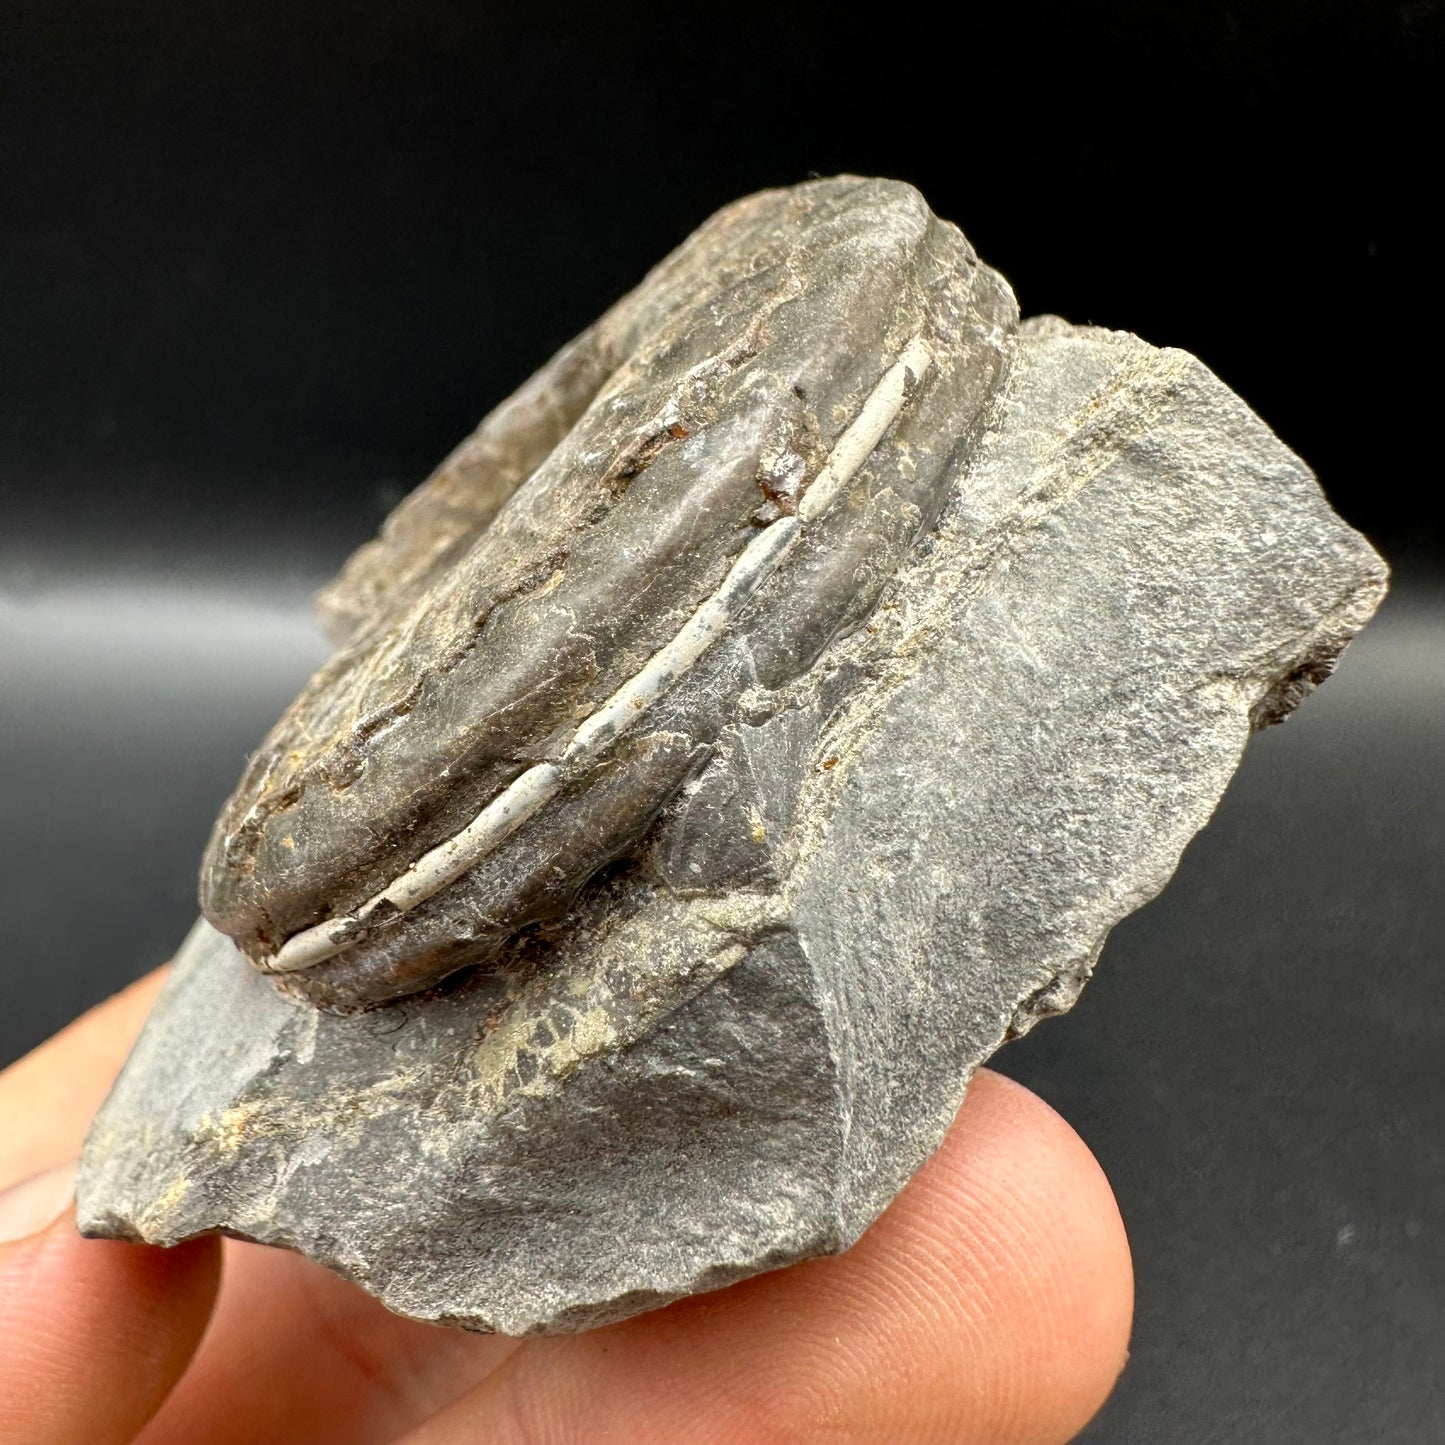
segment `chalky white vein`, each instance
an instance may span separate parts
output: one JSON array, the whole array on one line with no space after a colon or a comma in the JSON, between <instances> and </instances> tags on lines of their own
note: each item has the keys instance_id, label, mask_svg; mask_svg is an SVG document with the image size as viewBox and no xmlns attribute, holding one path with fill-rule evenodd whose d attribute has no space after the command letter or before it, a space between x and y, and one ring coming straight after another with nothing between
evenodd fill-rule
<instances>
[{"instance_id":1,"label":"chalky white vein","mask_svg":"<svg viewBox=\"0 0 1445 1445\"><path fill-rule=\"evenodd\" d=\"M759 533L739 555L716 591L699 606L680 631L578 727L558 762L530 766L456 834L422 855L395 879L351 913L323 921L291 936L261 967L270 973L292 972L316 965L352 947L372 924L412 909L463 875L545 805L565 784L627 730L725 633L732 619L779 567L801 535L803 526L821 519L896 419L909 393L932 365L932 356L921 337L914 337L873 389L801 499L796 516L779 518Z\"/></svg>"}]
</instances>

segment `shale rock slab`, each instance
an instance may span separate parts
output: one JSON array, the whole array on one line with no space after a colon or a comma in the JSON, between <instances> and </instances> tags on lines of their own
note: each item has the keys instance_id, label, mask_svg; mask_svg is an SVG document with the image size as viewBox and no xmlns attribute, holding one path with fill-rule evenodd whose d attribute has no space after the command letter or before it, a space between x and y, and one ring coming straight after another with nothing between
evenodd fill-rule
<instances>
[{"instance_id":1,"label":"shale rock slab","mask_svg":"<svg viewBox=\"0 0 1445 1445\"><path fill-rule=\"evenodd\" d=\"M1329 508L1310 473L1197 359L1046 317L1022 327L993 416L934 535L897 575L867 625L836 641L767 718L736 723L627 863L593 882L564 926L439 992L346 1017L283 997L210 925L198 924L86 1146L78 1213L87 1234L169 1243L214 1230L303 1251L411 1317L512 1334L583 1329L854 1241L943 1138L973 1070L1006 1040L1074 1002L1112 926L1162 887L1224 790L1252 729L1283 718L1325 674L1384 593L1384 564Z\"/></svg>"}]
</instances>

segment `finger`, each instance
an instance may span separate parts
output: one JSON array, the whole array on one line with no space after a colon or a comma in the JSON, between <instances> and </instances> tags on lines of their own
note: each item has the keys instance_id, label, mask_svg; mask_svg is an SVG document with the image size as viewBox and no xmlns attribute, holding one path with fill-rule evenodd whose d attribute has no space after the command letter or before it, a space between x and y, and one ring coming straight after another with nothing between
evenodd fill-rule
<instances>
[{"instance_id":1,"label":"finger","mask_svg":"<svg viewBox=\"0 0 1445 1445\"><path fill-rule=\"evenodd\" d=\"M298 1256L227 1241L226 1284L203 1345L183 1383L144 1438L162 1440L223 1442L295 1438L320 1444L390 1438L473 1386L514 1345L511 1341L477 1338L400 1319L360 1291ZM166 977L162 968L88 1013L0 1075L0 1185L37 1172L77 1154L90 1120L112 1083ZM156 1251L137 1251L146 1263L132 1265L146 1280L156 1277ZM29 1438L0 1433L0 1441Z\"/></svg>"},{"instance_id":2,"label":"finger","mask_svg":"<svg viewBox=\"0 0 1445 1445\"><path fill-rule=\"evenodd\" d=\"M478 1384L519 1342L404 1320L354 1286L300 1256L270 1248L227 1241L224 1287L211 1326L191 1368L136 1445L250 1445L258 1440L283 1445L361 1445L392 1440Z\"/></svg>"},{"instance_id":3,"label":"finger","mask_svg":"<svg viewBox=\"0 0 1445 1445\"><path fill-rule=\"evenodd\" d=\"M90 1120L107 1093L165 979L166 969L158 969L87 1013L0 1074L0 1187L78 1156Z\"/></svg>"},{"instance_id":4,"label":"finger","mask_svg":"<svg viewBox=\"0 0 1445 1445\"><path fill-rule=\"evenodd\" d=\"M406 1445L607 1445L704 1445L770 1441L924 1445L967 1440L978 1445L1046 1445L1071 1439L1103 1402L1125 1360L1132 1307L1132 1278L1127 1244L1111 1192L1095 1160L1066 1123L1025 1088L981 1071L944 1146L849 1253L770 1275L584 1336L527 1342L475 1391L408 1436Z\"/></svg>"},{"instance_id":5,"label":"finger","mask_svg":"<svg viewBox=\"0 0 1445 1445\"><path fill-rule=\"evenodd\" d=\"M0 1246L0 1440L36 1445L118 1445L131 1441L183 1371L205 1327L218 1281L219 1243L211 1238L172 1250L79 1238L68 1201L74 1183L72 1164L30 1180L0 1195L0 1229L11 1241Z\"/></svg>"}]
</instances>

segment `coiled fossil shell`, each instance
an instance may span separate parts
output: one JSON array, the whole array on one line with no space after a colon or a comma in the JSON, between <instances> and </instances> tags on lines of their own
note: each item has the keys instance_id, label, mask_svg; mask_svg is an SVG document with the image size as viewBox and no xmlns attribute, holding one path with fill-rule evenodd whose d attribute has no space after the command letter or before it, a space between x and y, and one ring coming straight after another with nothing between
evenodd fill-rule
<instances>
[{"instance_id":1,"label":"coiled fossil shell","mask_svg":"<svg viewBox=\"0 0 1445 1445\"><path fill-rule=\"evenodd\" d=\"M865 622L897 568L928 533L952 494L1002 376L1018 316L1011 290L908 185L840 177L750 197L719 212L630 293L493 412L350 563L322 600L341 646L270 732L217 821L201 870L203 912L288 991L327 1008L357 1008L430 987L458 969L492 960L519 931L562 915L597 870L632 851L733 720L756 721L788 705L790 684L824 662L829 642Z\"/></svg>"}]
</instances>

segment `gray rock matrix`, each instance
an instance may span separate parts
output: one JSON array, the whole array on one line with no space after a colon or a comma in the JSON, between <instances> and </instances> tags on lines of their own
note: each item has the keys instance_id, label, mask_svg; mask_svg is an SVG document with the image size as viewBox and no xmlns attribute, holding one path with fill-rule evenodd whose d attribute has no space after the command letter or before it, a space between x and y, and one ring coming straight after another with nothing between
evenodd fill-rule
<instances>
[{"instance_id":1,"label":"gray rock matrix","mask_svg":"<svg viewBox=\"0 0 1445 1445\"><path fill-rule=\"evenodd\" d=\"M1281 720L1324 676L1384 595L1385 565L1330 509L1309 470L1197 359L1123 334L1042 317L1008 329L998 384L939 518L894 570L874 607L764 701L744 697L700 768L682 784L631 852L584 887L567 918L439 989L343 1016L283 994L206 921L185 940L166 990L87 1141L78 1197L83 1231L168 1244L211 1230L301 1251L414 1318L512 1334L584 1329L853 1242L942 1140L974 1069L1005 1041L1074 1003L1113 924L1160 891L1225 788L1252 729ZM891 203L924 204L896 182L867 182Z\"/></svg>"}]
</instances>

